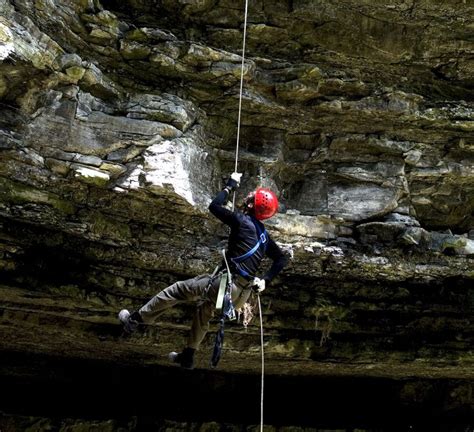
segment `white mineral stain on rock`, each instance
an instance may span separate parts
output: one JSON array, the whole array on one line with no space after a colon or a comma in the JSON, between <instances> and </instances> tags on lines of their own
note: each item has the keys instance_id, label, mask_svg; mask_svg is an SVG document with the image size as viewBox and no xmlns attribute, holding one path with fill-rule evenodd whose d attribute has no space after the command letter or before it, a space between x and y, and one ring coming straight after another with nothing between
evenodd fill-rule
<instances>
[{"instance_id":1,"label":"white mineral stain on rock","mask_svg":"<svg viewBox=\"0 0 474 432\"><path fill-rule=\"evenodd\" d=\"M0 24L0 61L6 59L14 49L13 39L13 35L8 27L1 23Z\"/></svg>"},{"instance_id":2,"label":"white mineral stain on rock","mask_svg":"<svg viewBox=\"0 0 474 432\"><path fill-rule=\"evenodd\" d=\"M183 162L184 153L184 149L169 140L164 141L153 145L148 148L144 155L145 159L145 169L146 181L152 191L154 187L170 189L187 200L190 204L195 205L191 190L191 183L189 174L189 170L185 169Z\"/></svg>"},{"instance_id":3,"label":"white mineral stain on rock","mask_svg":"<svg viewBox=\"0 0 474 432\"><path fill-rule=\"evenodd\" d=\"M80 179L88 183L99 185L105 185L110 179L110 175L107 173L99 170L73 164L73 168L75 171L75 176Z\"/></svg>"}]
</instances>

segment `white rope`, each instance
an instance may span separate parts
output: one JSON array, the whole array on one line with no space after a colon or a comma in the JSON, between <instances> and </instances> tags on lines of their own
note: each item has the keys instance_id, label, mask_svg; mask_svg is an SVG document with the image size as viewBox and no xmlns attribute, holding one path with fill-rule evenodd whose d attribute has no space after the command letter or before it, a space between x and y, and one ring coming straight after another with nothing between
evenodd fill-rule
<instances>
[{"instance_id":1,"label":"white rope","mask_svg":"<svg viewBox=\"0 0 474 432\"><path fill-rule=\"evenodd\" d=\"M238 114L237 135L236 142L235 163L235 167L234 171L237 172L238 165L239 147L240 134L241 114L242 105L243 85L244 72L245 58L246 36L247 23L248 5L248 0L245 1L244 27L243 40L242 51L241 74L240 81L239 104Z\"/></svg>"},{"instance_id":2,"label":"white rope","mask_svg":"<svg viewBox=\"0 0 474 432\"><path fill-rule=\"evenodd\" d=\"M237 131L234 172L238 172L239 145L240 141L241 111L242 111L243 84L245 60L246 36L247 25L248 5L248 0L245 0L244 27L242 50L241 73L240 82L239 101L238 112ZM260 295L257 295L259 311L260 321L261 345L261 387L260 428L260 432L263 432L263 419L264 397L264 351L263 328L263 322L260 298ZM236 195L234 191L233 197L232 210L235 210L235 199Z\"/></svg>"},{"instance_id":3,"label":"white rope","mask_svg":"<svg viewBox=\"0 0 474 432\"><path fill-rule=\"evenodd\" d=\"M240 136L241 114L242 108L243 86L245 60L246 36L247 25L248 5L248 0L245 0L244 26L242 50L241 73L240 80L239 103L238 110L237 133L236 144L234 172L238 172L239 145L240 141ZM235 208L235 200L236 196L235 191L233 195L232 210L236 209Z\"/></svg>"},{"instance_id":4,"label":"white rope","mask_svg":"<svg viewBox=\"0 0 474 432\"><path fill-rule=\"evenodd\" d=\"M261 304L260 300L260 296L261 295L257 294L260 322L261 345L261 397L260 404L261 402L260 411L260 432L263 432L263 421L264 399L264 351L263 328L263 324Z\"/></svg>"}]
</instances>

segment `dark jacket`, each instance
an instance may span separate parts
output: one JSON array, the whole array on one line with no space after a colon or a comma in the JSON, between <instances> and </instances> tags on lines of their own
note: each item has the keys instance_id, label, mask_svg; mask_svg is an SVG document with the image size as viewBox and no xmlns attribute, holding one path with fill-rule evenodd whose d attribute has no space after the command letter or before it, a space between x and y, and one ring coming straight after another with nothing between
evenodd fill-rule
<instances>
[{"instance_id":1,"label":"dark jacket","mask_svg":"<svg viewBox=\"0 0 474 432\"><path fill-rule=\"evenodd\" d=\"M220 220L231 228L228 245L228 249L226 254L232 269L235 270L235 265L231 263L231 258L235 258L246 253L256 245L259 239L258 227L262 233L265 230L263 224L252 216L237 210L231 211L224 207L229 195L228 189L224 189L214 198L209 207L210 212ZM254 278L257 274L261 262L265 255L269 257L273 262L270 268L263 277L266 281L271 281L284 267L287 263L287 258L275 242L270 237L267 232L267 238L266 247L259 247L255 253L239 265Z\"/></svg>"}]
</instances>

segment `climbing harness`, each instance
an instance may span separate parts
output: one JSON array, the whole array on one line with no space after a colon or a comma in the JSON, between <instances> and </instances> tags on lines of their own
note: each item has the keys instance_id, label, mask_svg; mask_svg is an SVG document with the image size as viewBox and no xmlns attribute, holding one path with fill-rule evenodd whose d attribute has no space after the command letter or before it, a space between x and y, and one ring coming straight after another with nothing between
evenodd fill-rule
<instances>
[{"instance_id":1,"label":"climbing harness","mask_svg":"<svg viewBox=\"0 0 474 432\"><path fill-rule=\"evenodd\" d=\"M245 261L256 253L258 249L262 246L265 251L266 249L268 239L268 235L265 229L262 231L257 221L252 218L257 234L258 240L254 247L242 255L237 257L231 258L231 262L233 263L235 268L239 274L243 277L247 279L253 277L240 265Z\"/></svg>"},{"instance_id":2,"label":"climbing harness","mask_svg":"<svg viewBox=\"0 0 474 432\"><path fill-rule=\"evenodd\" d=\"M234 268L240 276L241 276L247 281L251 280L252 276L240 265L245 261L256 253L258 249L262 246L265 251L268 240L268 235L265 229L261 229L258 222L252 218L252 221L256 230L258 240L254 247L245 253L237 257L230 258ZM232 278L232 273L227 258L225 249L223 249L222 253L226 271L222 272L220 280L219 288L216 303L216 310L219 312L223 311L223 313L228 315L230 319L235 319L235 311L228 311L225 306L226 296L232 288L233 281ZM215 274L220 267L217 267L213 274ZM230 304L232 304L232 300L230 299Z\"/></svg>"}]
</instances>

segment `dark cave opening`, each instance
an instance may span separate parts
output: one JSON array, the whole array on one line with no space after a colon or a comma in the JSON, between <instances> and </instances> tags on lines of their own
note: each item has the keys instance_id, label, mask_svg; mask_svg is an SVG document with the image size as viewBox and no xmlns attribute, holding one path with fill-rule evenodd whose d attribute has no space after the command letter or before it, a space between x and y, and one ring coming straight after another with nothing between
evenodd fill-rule
<instances>
[{"instance_id":1,"label":"dark cave opening","mask_svg":"<svg viewBox=\"0 0 474 432\"><path fill-rule=\"evenodd\" d=\"M121 364L113 361L89 360L10 352L4 352L0 360L0 370L2 377L2 411L10 415L26 415L52 418L63 417L87 419L101 419L137 417L141 419L143 430L164 418L180 422L217 422L221 424L254 425L260 423L260 377L256 374L229 374L224 371L200 369L188 371L175 367L141 365L137 363ZM266 375L265 380L264 423L275 426L296 425L303 427L334 428L375 428L379 430L467 430L474 417L469 403L451 410L445 396L460 383L451 379L406 378L397 380L383 377L291 376ZM419 401L400 398L400 394L407 395L411 390L424 393L424 398Z\"/></svg>"}]
</instances>

